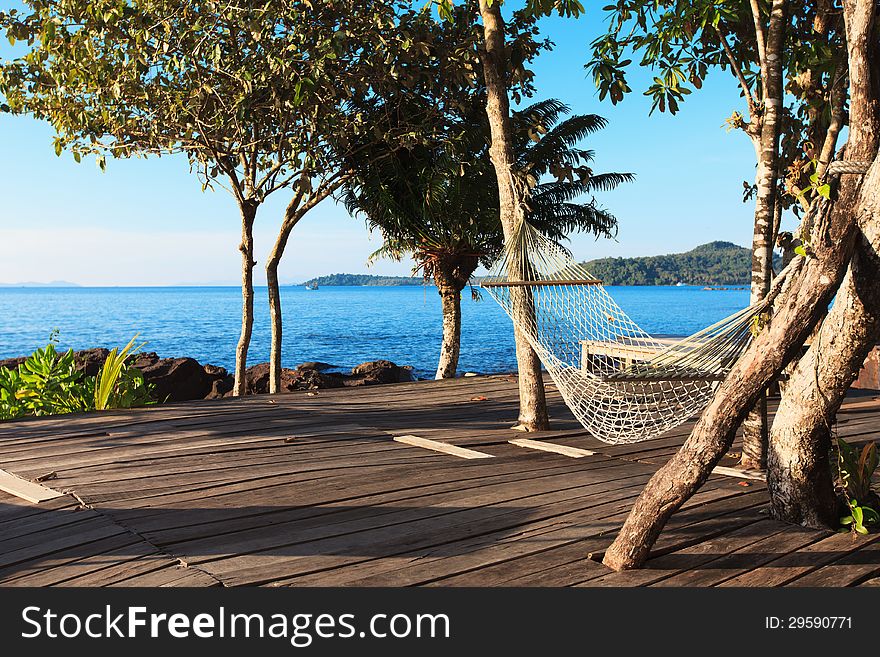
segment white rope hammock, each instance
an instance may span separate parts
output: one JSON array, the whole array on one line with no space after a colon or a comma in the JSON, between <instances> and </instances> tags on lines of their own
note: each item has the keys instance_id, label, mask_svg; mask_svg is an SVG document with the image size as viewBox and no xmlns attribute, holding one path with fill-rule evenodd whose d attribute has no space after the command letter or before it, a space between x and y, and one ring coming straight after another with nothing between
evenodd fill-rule
<instances>
[{"instance_id":1,"label":"white rope hammock","mask_svg":"<svg viewBox=\"0 0 880 657\"><path fill-rule=\"evenodd\" d=\"M593 276L571 258L567 251L523 220L518 231L481 285L502 307L539 356L578 421L598 439L615 445L649 440L688 420L706 406L715 390L748 345L754 329L765 319L770 297L684 339L672 341L653 338L631 320Z\"/></svg>"},{"instance_id":2,"label":"white rope hammock","mask_svg":"<svg viewBox=\"0 0 880 657\"><path fill-rule=\"evenodd\" d=\"M529 192L512 172L510 182L516 201L517 230L482 285L502 307L541 359L577 420L598 439L611 444L635 443L651 439L685 422L703 409L761 326L769 320L769 310L791 271L802 265L803 256L797 256L777 275L766 298L684 339L672 341L654 338L637 326L614 301L601 284L561 247L526 222L523 199ZM837 161L830 163L826 175L864 174L872 163L865 161Z\"/></svg>"}]
</instances>

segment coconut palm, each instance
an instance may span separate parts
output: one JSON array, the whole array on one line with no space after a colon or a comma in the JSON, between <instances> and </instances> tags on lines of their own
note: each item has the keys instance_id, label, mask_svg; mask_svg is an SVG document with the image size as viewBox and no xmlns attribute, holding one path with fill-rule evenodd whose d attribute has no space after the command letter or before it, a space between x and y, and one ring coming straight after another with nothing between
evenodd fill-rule
<instances>
[{"instance_id":1,"label":"coconut palm","mask_svg":"<svg viewBox=\"0 0 880 657\"><path fill-rule=\"evenodd\" d=\"M489 156L490 134L483 107L476 102L470 119L460 120L454 131L455 137L407 148L390 145L367 154L352 166L356 172L342 198L350 212L364 216L369 227L380 232L385 243L371 258L388 257L400 260L409 255L415 260L416 270L435 282L442 303L443 331L436 379L455 377L459 358L461 323L461 294L480 265L488 266L502 252L504 241L499 215L498 187ZM565 118L571 110L557 99L538 102L514 114L516 169L532 189L527 204L527 220L553 240L564 241L570 233L582 231L610 238L616 233L616 217L597 205L592 193L609 190L634 177L625 173L594 173L591 168L594 152L577 147L585 137L607 125L600 115L577 115Z\"/></svg>"}]
</instances>

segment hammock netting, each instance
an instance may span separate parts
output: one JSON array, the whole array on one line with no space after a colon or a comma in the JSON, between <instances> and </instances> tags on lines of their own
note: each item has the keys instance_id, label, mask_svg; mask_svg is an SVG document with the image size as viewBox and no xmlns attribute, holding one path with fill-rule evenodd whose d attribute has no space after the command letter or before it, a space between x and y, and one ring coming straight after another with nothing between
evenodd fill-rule
<instances>
[{"instance_id":1,"label":"hammock netting","mask_svg":"<svg viewBox=\"0 0 880 657\"><path fill-rule=\"evenodd\" d=\"M614 445L650 440L686 421L706 407L716 388L751 341L753 328L768 305L766 301L750 306L689 337L676 340L654 339L631 320L596 279L570 256L566 250L524 221L481 286L498 302L536 352L576 418L595 438Z\"/></svg>"}]
</instances>

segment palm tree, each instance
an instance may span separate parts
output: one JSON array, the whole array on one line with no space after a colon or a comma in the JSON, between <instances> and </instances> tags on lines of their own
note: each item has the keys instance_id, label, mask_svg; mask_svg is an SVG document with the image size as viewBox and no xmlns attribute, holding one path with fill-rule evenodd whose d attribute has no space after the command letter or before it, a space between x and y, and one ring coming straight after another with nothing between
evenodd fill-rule
<instances>
[{"instance_id":1,"label":"palm tree","mask_svg":"<svg viewBox=\"0 0 880 657\"><path fill-rule=\"evenodd\" d=\"M436 379L455 377L460 352L461 294L480 265L489 266L503 249L504 241L499 215L498 187L489 156L490 134L483 107L476 102L469 119L461 120L454 131L455 137L406 148L388 145L364 155L352 165L356 173L344 191L343 200L350 212L364 216L370 228L380 231L385 243L371 258L388 257L400 260L409 255L416 261L416 270L435 282L442 303L443 333ZM604 118L591 114L566 117L571 110L559 100L549 99L532 105L512 115L515 137L516 168L531 187L526 219L553 240L564 241L571 232L583 231L606 237L615 236L617 223L614 216L596 204L593 192L609 190L634 178L630 173L593 173L590 166L595 153L577 147L585 137L607 125Z\"/></svg>"}]
</instances>

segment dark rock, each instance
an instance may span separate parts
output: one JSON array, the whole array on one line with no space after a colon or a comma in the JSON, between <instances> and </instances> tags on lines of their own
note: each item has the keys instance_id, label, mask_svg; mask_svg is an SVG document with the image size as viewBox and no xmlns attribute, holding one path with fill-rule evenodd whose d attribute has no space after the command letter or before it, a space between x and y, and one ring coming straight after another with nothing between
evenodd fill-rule
<instances>
[{"instance_id":1,"label":"dark rock","mask_svg":"<svg viewBox=\"0 0 880 657\"><path fill-rule=\"evenodd\" d=\"M221 398L231 396L235 379L225 368L209 364L203 366L192 358L160 358L156 352L143 352L130 357L129 364L142 372L146 382L154 386L154 396L158 402ZM411 366L399 366L387 360L378 360L357 365L350 375L326 371L336 366L321 362L305 362L294 369L282 368L280 392L286 392L405 382L414 380ZM110 352L104 348L95 348L74 353L77 369L89 376L98 375ZM259 363L246 370L246 394L263 394L269 391L269 363ZM0 367L18 367L26 358L25 357L0 360Z\"/></svg>"},{"instance_id":2,"label":"dark rock","mask_svg":"<svg viewBox=\"0 0 880 657\"><path fill-rule=\"evenodd\" d=\"M224 368L220 366L216 366L211 364L204 365L204 369L207 374L211 376L215 376L220 378L224 378L228 376L228 371Z\"/></svg>"},{"instance_id":3,"label":"dark rock","mask_svg":"<svg viewBox=\"0 0 880 657\"><path fill-rule=\"evenodd\" d=\"M324 371L329 369L333 369L337 366L322 362L309 361L311 362L305 362L297 366L296 370L311 370Z\"/></svg>"},{"instance_id":4,"label":"dark rock","mask_svg":"<svg viewBox=\"0 0 880 657\"><path fill-rule=\"evenodd\" d=\"M19 357L15 358L4 359L0 360L0 368L5 368L14 369L26 361L26 357Z\"/></svg>"},{"instance_id":5,"label":"dark rock","mask_svg":"<svg viewBox=\"0 0 880 657\"><path fill-rule=\"evenodd\" d=\"M155 386L154 395L159 401L181 401L203 399L209 395L213 389L214 382L225 377L210 374L195 359L189 358L153 359L149 357L136 357L131 364L143 373L145 381Z\"/></svg>"},{"instance_id":6,"label":"dark rock","mask_svg":"<svg viewBox=\"0 0 880 657\"><path fill-rule=\"evenodd\" d=\"M413 381L412 366L399 366L387 360L378 360L361 364L353 368L351 377L346 379L345 386L354 386L396 383Z\"/></svg>"},{"instance_id":7,"label":"dark rock","mask_svg":"<svg viewBox=\"0 0 880 657\"><path fill-rule=\"evenodd\" d=\"M74 353L74 361L78 370L89 376L94 376L98 375L111 350L104 348L94 348L89 350L78 351Z\"/></svg>"},{"instance_id":8,"label":"dark rock","mask_svg":"<svg viewBox=\"0 0 880 657\"><path fill-rule=\"evenodd\" d=\"M234 386L234 376L229 375L224 378L215 380L212 385L211 392L206 397L206 399L217 399L228 395L232 390Z\"/></svg>"},{"instance_id":9,"label":"dark rock","mask_svg":"<svg viewBox=\"0 0 880 657\"><path fill-rule=\"evenodd\" d=\"M316 369L296 369L282 368L280 392L291 392L297 390L308 390L313 389L336 388L343 386L343 375L320 372ZM246 369L247 394L264 394L269 392L269 363L260 363Z\"/></svg>"}]
</instances>

